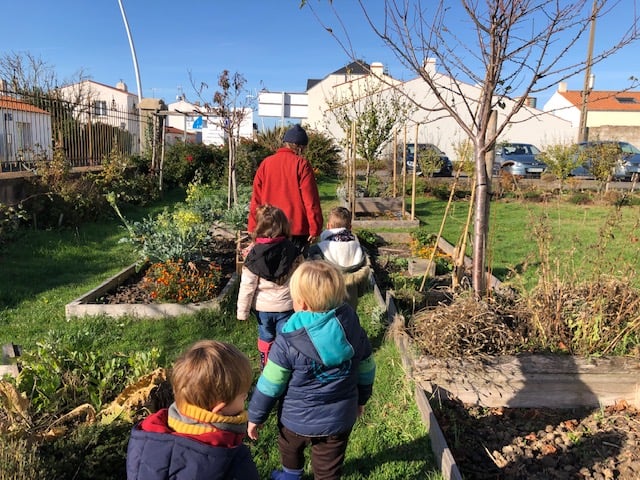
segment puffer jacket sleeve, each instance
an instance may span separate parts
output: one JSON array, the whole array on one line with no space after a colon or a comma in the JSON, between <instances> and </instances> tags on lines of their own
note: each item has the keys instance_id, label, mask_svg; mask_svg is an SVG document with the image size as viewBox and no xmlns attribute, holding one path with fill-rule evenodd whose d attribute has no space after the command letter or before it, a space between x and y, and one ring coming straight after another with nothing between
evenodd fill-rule
<instances>
[{"instance_id":1,"label":"puffer jacket sleeve","mask_svg":"<svg viewBox=\"0 0 640 480\"><path fill-rule=\"evenodd\" d=\"M250 401L248 411L249 421L258 424L263 424L267 419L270 413L277 401L285 392L292 374L292 368L288 363L285 353L286 349L286 345L281 336L277 336L275 341L270 351L268 360L259 378Z\"/></svg>"},{"instance_id":2,"label":"puffer jacket sleeve","mask_svg":"<svg viewBox=\"0 0 640 480\"><path fill-rule=\"evenodd\" d=\"M259 277L247 268L243 266L241 276L237 302L237 319L242 320L248 320L254 297L256 292L259 280Z\"/></svg>"}]
</instances>

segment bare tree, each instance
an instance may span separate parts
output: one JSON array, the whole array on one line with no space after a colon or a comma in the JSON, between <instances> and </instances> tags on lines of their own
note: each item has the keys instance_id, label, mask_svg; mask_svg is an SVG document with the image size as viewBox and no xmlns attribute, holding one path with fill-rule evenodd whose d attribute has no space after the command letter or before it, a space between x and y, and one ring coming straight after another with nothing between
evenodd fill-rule
<instances>
[{"instance_id":1,"label":"bare tree","mask_svg":"<svg viewBox=\"0 0 640 480\"><path fill-rule=\"evenodd\" d=\"M252 112L251 106L252 102L249 92L245 89L246 81L245 77L237 72L230 76L229 70L223 70L218 77L218 89L214 94L211 102L205 102L204 106L210 121L219 126L225 134L229 152L228 157L228 208L238 203L238 197L236 171L237 149L239 143L241 126ZM199 87L195 88L201 100L203 91L209 86L205 83L201 83Z\"/></svg>"},{"instance_id":2,"label":"bare tree","mask_svg":"<svg viewBox=\"0 0 640 480\"><path fill-rule=\"evenodd\" d=\"M33 95L50 94L62 83L75 83L86 79L87 77L82 69L78 70L73 76L73 78L67 81L60 82L57 76L54 66L48 63L43 59L28 52L11 52L0 55L0 79L4 80L6 87L16 93L29 94Z\"/></svg>"},{"instance_id":3,"label":"bare tree","mask_svg":"<svg viewBox=\"0 0 640 480\"><path fill-rule=\"evenodd\" d=\"M383 12L363 0L358 0L362 15L372 31L405 66L423 80L437 101L437 108L431 110L451 116L474 145L476 194L473 241L473 287L478 297L486 292L486 254L488 242L491 181L489 153L493 150L496 140L525 104L527 98L548 89L602 61L638 39L638 16L622 7L621 2L603 0L564 2L553 0L461 0L454 5L450 1L385 0ZM591 55L585 63L581 43L593 22L616 11L616 7L620 7L619 35L614 43ZM311 9L322 24L352 58L360 58L354 51L348 28L342 21L337 1L327 0L338 21L337 25L330 25L321 19L310 2L303 0L300 5ZM444 75L424 67L426 58L435 58ZM478 85L471 96L469 86Z\"/></svg>"}]
</instances>

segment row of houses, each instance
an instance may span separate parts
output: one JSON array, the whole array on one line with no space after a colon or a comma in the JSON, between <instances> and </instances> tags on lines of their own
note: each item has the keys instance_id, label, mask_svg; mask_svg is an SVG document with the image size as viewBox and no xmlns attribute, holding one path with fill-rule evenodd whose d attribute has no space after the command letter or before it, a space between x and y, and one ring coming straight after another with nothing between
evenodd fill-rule
<instances>
[{"instance_id":1,"label":"row of houses","mask_svg":"<svg viewBox=\"0 0 640 480\"><path fill-rule=\"evenodd\" d=\"M224 120L203 106L180 99L168 105L158 99L142 99L128 91L126 84L120 82L114 87L91 80L84 81L61 87L45 98L11 92L0 86L0 172L29 170L39 158L51 159L55 147L63 149L66 157L74 167L88 167L101 164L103 158L115 148L121 152L134 155L139 154L161 138L167 145L179 141L220 145L226 141L223 126ZM240 135L247 138L254 138L253 110L243 109L243 119L239 129ZM158 128L160 132L148 133L148 124Z\"/></svg>"},{"instance_id":2,"label":"row of houses","mask_svg":"<svg viewBox=\"0 0 640 480\"><path fill-rule=\"evenodd\" d=\"M50 157L54 144L64 145L66 153L76 167L99 164L102 156L116 145L129 154L139 154L151 140L143 138L145 117L154 117L154 125L161 127L163 140L167 145L178 141L222 145L225 141L223 121L207 108L181 97L169 105L158 99L142 99L130 92L123 81L112 87L92 80L85 81L59 88L57 95L65 104L64 110L73 117L77 125L76 132L63 131L60 121L63 115L48 108L37 107L38 103L3 91L0 84L0 171L19 169L38 156ZM263 91L259 93L258 115L299 121L318 131L325 132L339 141L344 140L345 133L332 112L342 103L377 95L376 101L386 102L399 93L421 107L411 111L401 124L412 127L404 131L401 141L436 144L452 158L456 158L455 147L467 138L456 121L448 115L442 115L437 99L421 77L405 81L394 79L379 62L369 64L360 61L351 63L319 79L308 79L304 92L292 93ZM528 99L523 108L510 121L498 141L533 143L540 147L556 143L570 143L577 140L583 100L581 91L569 90L563 81L556 91L540 110L535 99ZM586 125L590 139L614 139L640 145L640 92L594 91L588 94ZM445 91L453 92L451 85L455 84L459 95L469 99L479 98L479 86L465 84L438 73L434 59L428 59L423 66ZM239 133L242 138L253 138L256 130L252 109L243 109L243 120ZM505 109L497 111L499 124L517 99L505 99ZM451 102L459 101L451 92Z\"/></svg>"},{"instance_id":3,"label":"row of houses","mask_svg":"<svg viewBox=\"0 0 640 480\"><path fill-rule=\"evenodd\" d=\"M421 76L404 82L389 76L381 62L369 64L358 61L345 66L320 79L307 80L305 109L297 109L304 114L302 121L315 129L328 132L338 140L344 139L345 134L330 113L340 99L351 102L355 98L361 99L372 91L379 96L378 101L384 101L399 93L422 107L410 113L404 124L411 125L407 132L408 142L435 143L451 158L456 158L455 147L467 138L457 122L448 115L444 115L436 98ZM562 143L573 143L578 141L579 127L582 105L582 91L568 90L566 82L561 82L554 93L542 108L538 108L536 98L527 98L523 107L509 122L498 141L531 143L543 148L547 145ZM589 139L614 139L640 145L640 92L594 91L588 93L586 124ZM449 96L449 101L461 105L460 96L470 99L480 98L480 86L463 83L437 72L435 59L427 59L423 66ZM497 110L499 125L507 113L518 99L505 99L505 108ZM414 127L417 123L419 127L417 140ZM383 85L382 89L371 88L374 84ZM270 92L264 92L265 101L269 99ZM298 104L304 102L297 93Z\"/></svg>"}]
</instances>

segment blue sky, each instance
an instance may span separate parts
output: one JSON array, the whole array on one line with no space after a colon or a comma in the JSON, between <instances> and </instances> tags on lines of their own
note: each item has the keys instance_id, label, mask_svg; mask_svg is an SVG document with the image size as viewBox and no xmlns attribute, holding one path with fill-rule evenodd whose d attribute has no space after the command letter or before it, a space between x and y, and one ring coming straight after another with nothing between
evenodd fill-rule
<instances>
[{"instance_id":1,"label":"blue sky","mask_svg":"<svg viewBox=\"0 0 640 480\"><path fill-rule=\"evenodd\" d=\"M348 63L350 59L308 8L299 9L300 0L209 0L194 2L123 0L138 60L143 96L161 98L170 103L182 92L190 99L196 99L190 80L190 72L196 83L207 82L212 96L216 88L217 77L223 69L244 74L250 92L265 88L272 91L304 92L308 78L321 78ZM137 93L136 81L129 43L117 0L48 0L8 1L3 2L0 24L0 53L29 52L53 66L60 81L72 78L81 69L94 80L113 86L122 79L133 93ZM334 0L346 25L358 56L369 62L379 61L388 66L390 74L397 78L410 78L393 55L371 32L354 0ZM594 69L597 89L625 89L631 74L640 77L639 61L640 45L632 45ZM596 28L596 51L620 33L620 22L634 13L636 0L622 0L615 14ZM308 0L324 19L330 19L327 1ZM569 81L569 89L580 90L584 79L580 76ZM379 10L380 0L365 0L372 11ZM552 95L550 90L545 98L539 98L539 107ZM586 55L586 48L577 51L582 60Z\"/></svg>"}]
</instances>

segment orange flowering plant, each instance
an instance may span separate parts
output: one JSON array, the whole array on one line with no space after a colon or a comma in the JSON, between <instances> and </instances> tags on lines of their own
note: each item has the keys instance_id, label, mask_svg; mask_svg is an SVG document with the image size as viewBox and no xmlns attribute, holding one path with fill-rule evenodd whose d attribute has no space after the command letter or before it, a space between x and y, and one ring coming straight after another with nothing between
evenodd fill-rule
<instances>
[{"instance_id":1,"label":"orange flowering plant","mask_svg":"<svg viewBox=\"0 0 640 480\"><path fill-rule=\"evenodd\" d=\"M213 262L185 262L181 259L153 263L147 271L142 283L143 288L150 292L151 297L156 301L183 304L208 300L214 297L222 279L221 267Z\"/></svg>"}]
</instances>

